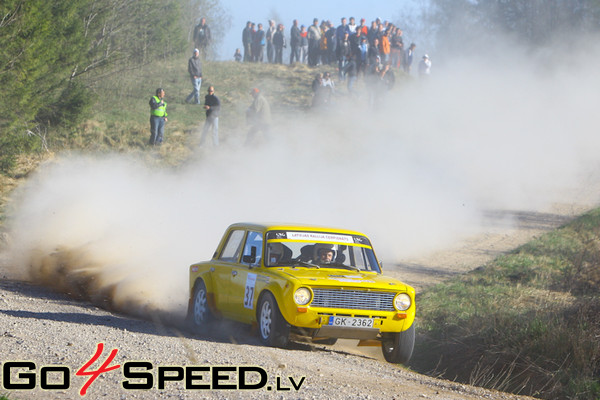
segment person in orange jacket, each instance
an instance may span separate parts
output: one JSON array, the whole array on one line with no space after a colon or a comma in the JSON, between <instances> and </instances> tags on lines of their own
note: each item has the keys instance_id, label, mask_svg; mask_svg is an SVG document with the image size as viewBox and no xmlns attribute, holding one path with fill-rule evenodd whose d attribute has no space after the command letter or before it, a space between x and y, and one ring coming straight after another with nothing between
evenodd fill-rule
<instances>
[{"instance_id":1,"label":"person in orange jacket","mask_svg":"<svg viewBox=\"0 0 600 400\"><path fill-rule=\"evenodd\" d=\"M382 63L385 65L389 64L390 54L391 50L391 46L389 38L389 34L386 30L384 34L381 38L380 43L380 55L382 59Z\"/></svg>"}]
</instances>

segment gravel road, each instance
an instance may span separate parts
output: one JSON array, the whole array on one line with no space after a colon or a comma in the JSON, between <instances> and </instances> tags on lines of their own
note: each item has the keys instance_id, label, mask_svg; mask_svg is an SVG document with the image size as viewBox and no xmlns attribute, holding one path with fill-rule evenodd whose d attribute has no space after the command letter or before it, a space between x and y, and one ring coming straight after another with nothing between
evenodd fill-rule
<instances>
[{"instance_id":1,"label":"gravel road","mask_svg":"<svg viewBox=\"0 0 600 400\"><path fill-rule=\"evenodd\" d=\"M346 399L350 398L373 399L515 399L519 397L426 377L356 352L297 343L285 350L261 346L253 333L246 326L217 326L211 336L202 336L153 321L140 320L124 315L118 315L58 293L25 282L3 279L0 283L0 358L5 368L13 361L29 361L36 365L34 370L20 369L12 373L11 384L26 384L31 381L29 375L17 377L16 373L33 373L35 377L35 390L5 390L7 377L3 374L3 393L7 393L10 399L80 399L80 392L89 378L75 374L96 352L98 343L104 343L103 353L88 370L97 370L113 349L117 350L116 356L106 367L121 365L116 369L102 374L87 387L86 399L180 399L197 398L218 399L251 398L296 399ZM165 372L165 366L204 366L193 374L192 385L208 385L207 389L186 389L184 381L165 381L164 388L159 388L159 375L176 376L185 369L176 367ZM152 373L153 387L146 390L125 390L122 381L140 385L149 383L147 375L143 378L133 377L132 372ZM212 384L237 386L243 381L247 384L261 387L247 390L210 388ZM134 369L134 363L142 361L151 363L142 368ZM44 371L43 366L63 366L56 371ZM49 390L42 390L42 377L46 377ZM255 367L248 372L240 373L240 366ZM211 382L211 374L224 376ZM67 380L65 370L71 371ZM130 370L126 379L125 367ZM67 384L69 389L60 389Z\"/></svg>"}]
</instances>

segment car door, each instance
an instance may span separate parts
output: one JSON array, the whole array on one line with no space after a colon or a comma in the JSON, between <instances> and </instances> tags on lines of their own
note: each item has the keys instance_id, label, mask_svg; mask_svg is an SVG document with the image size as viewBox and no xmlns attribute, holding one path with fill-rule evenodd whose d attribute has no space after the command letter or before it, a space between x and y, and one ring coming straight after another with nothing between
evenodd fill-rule
<instances>
[{"instance_id":1,"label":"car door","mask_svg":"<svg viewBox=\"0 0 600 400\"><path fill-rule=\"evenodd\" d=\"M241 229L237 229L229 232L227 240L214 266L213 276L215 303L218 310L225 316L231 316L232 312L232 304L230 298L230 285L232 273L234 266L238 265L241 257L246 231Z\"/></svg>"},{"instance_id":2,"label":"car door","mask_svg":"<svg viewBox=\"0 0 600 400\"><path fill-rule=\"evenodd\" d=\"M252 231L248 231L243 248L241 262L233 266L230 279L229 292L229 297L231 304L231 310L235 316L235 319L248 322L252 319L254 315L253 306L255 295L256 284L258 276L257 272L262 262L263 248L263 238L261 232Z\"/></svg>"}]
</instances>

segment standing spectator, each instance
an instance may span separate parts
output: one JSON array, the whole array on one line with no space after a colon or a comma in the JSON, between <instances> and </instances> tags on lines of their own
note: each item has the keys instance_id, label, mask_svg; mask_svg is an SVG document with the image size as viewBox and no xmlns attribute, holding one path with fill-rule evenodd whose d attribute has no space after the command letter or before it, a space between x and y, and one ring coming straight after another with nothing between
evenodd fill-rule
<instances>
[{"instance_id":1,"label":"standing spectator","mask_svg":"<svg viewBox=\"0 0 600 400\"><path fill-rule=\"evenodd\" d=\"M340 43L346 38L345 34L348 33L349 35L349 30L347 25L347 21L345 17L341 17L341 24L337 27L335 31L336 43L336 56L339 61L341 57L340 52Z\"/></svg>"},{"instance_id":2,"label":"standing spectator","mask_svg":"<svg viewBox=\"0 0 600 400\"><path fill-rule=\"evenodd\" d=\"M252 22L248 21L246 26L243 30L242 36L242 40L244 51L243 58L244 62L248 62L252 60L251 45L252 47Z\"/></svg>"},{"instance_id":3,"label":"standing spectator","mask_svg":"<svg viewBox=\"0 0 600 400\"><path fill-rule=\"evenodd\" d=\"M389 66L382 63L380 58L381 57L377 56L373 63L370 65L368 73L366 76L366 85L368 93L368 102L370 106L377 106L381 98L382 94L385 83L384 79L387 72L388 72Z\"/></svg>"},{"instance_id":4,"label":"standing spectator","mask_svg":"<svg viewBox=\"0 0 600 400\"><path fill-rule=\"evenodd\" d=\"M271 113L269 104L265 98L263 97L258 88L254 88L250 91L253 101L246 113L247 121L250 127L247 135L246 144L250 144L254 142L255 136L258 132L262 131L264 136L268 138L270 133L271 117Z\"/></svg>"},{"instance_id":5,"label":"standing spectator","mask_svg":"<svg viewBox=\"0 0 600 400\"><path fill-rule=\"evenodd\" d=\"M208 47L209 47L211 39L211 32L209 27L206 22L206 18L201 18L200 23L195 27L194 32L194 39L195 47L201 51L203 59L206 59Z\"/></svg>"},{"instance_id":6,"label":"standing spectator","mask_svg":"<svg viewBox=\"0 0 600 400\"><path fill-rule=\"evenodd\" d=\"M403 68L406 73L410 74L412 64L414 55L414 50L416 47L415 43L411 43L405 54Z\"/></svg>"},{"instance_id":7,"label":"standing spectator","mask_svg":"<svg viewBox=\"0 0 600 400\"><path fill-rule=\"evenodd\" d=\"M275 21L271 19L270 21L269 19L269 26L266 32L267 54L267 59L269 63L273 63L274 61L274 49L272 41L274 35L276 31Z\"/></svg>"},{"instance_id":8,"label":"standing spectator","mask_svg":"<svg viewBox=\"0 0 600 400\"><path fill-rule=\"evenodd\" d=\"M400 28L396 28L394 33L391 38L391 66L398 68L402 65L403 53L403 36L402 38L403 33Z\"/></svg>"},{"instance_id":9,"label":"standing spectator","mask_svg":"<svg viewBox=\"0 0 600 400\"><path fill-rule=\"evenodd\" d=\"M150 128L151 132L149 144L153 146L162 144L164 133L164 126L167 121L167 104L164 100L165 92L161 87L156 90L156 95L151 98L149 102L150 108Z\"/></svg>"},{"instance_id":10,"label":"standing spectator","mask_svg":"<svg viewBox=\"0 0 600 400\"><path fill-rule=\"evenodd\" d=\"M237 48L233 56L235 61L237 62L241 62L242 60L242 55L239 48Z\"/></svg>"},{"instance_id":11,"label":"standing spectator","mask_svg":"<svg viewBox=\"0 0 600 400\"><path fill-rule=\"evenodd\" d=\"M355 19L354 17L350 17L349 20L348 28L350 35L356 33L357 27L356 22L355 24Z\"/></svg>"},{"instance_id":12,"label":"standing spectator","mask_svg":"<svg viewBox=\"0 0 600 400\"><path fill-rule=\"evenodd\" d=\"M303 64L307 64L308 52L308 46L309 48L306 27L303 25L301 25L300 30L300 59Z\"/></svg>"},{"instance_id":13,"label":"standing spectator","mask_svg":"<svg viewBox=\"0 0 600 400\"><path fill-rule=\"evenodd\" d=\"M325 35L327 40L327 52L328 50L327 58L329 64L333 63L337 60L336 53L337 44L336 31L331 21L327 21L328 30Z\"/></svg>"},{"instance_id":14,"label":"standing spectator","mask_svg":"<svg viewBox=\"0 0 600 400\"><path fill-rule=\"evenodd\" d=\"M298 21L295 19L292 26L290 30L290 44L291 48L290 57L290 64L293 64L295 57L296 63L301 61L300 53L301 47L300 48L301 41L301 31L298 25Z\"/></svg>"},{"instance_id":15,"label":"standing spectator","mask_svg":"<svg viewBox=\"0 0 600 400\"><path fill-rule=\"evenodd\" d=\"M381 37L380 42L380 55L383 63L385 64L389 64L390 62L390 56L391 48L388 31L385 31Z\"/></svg>"},{"instance_id":16,"label":"standing spectator","mask_svg":"<svg viewBox=\"0 0 600 400\"><path fill-rule=\"evenodd\" d=\"M215 147L219 146L218 126L218 120L220 109L221 104L219 99L214 93L214 87L210 86L208 89L208 93L205 97L204 107L206 111L206 118L200 142L201 147L204 143L208 132L212 127L212 132L213 146Z\"/></svg>"},{"instance_id":17,"label":"standing spectator","mask_svg":"<svg viewBox=\"0 0 600 400\"><path fill-rule=\"evenodd\" d=\"M370 45L366 37L361 37L361 42L359 46L359 54L358 52L359 57L357 61L357 65L358 71L364 75L366 71L369 61L368 56L369 58L369 49Z\"/></svg>"},{"instance_id":18,"label":"standing spectator","mask_svg":"<svg viewBox=\"0 0 600 400\"><path fill-rule=\"evenodd\" d=\"M344 76L342 70L343 68L342 63L346 61L348 56L351 54L351 49L349 37L349 33L344 31L344 37L338 44L338 55L337 53L338 61L338 65L340 78L342 81Z\"/></svg>"},{"instance_id":19,"label":"standing spectator","mask_svg":"<svg viewBox=\"0 0 600 400\"><path fill-rule=\"evenodd\" d=\"M330 104L332 100L332 98L335 93L335 85L333 80L332 80L329 72L325 72L322 79L321 83L323 88L324 94L324 100L325 104Z\"/></svg>"},{"instance_id":20,"label":"standing spectator","mask_svg":"<svg viewBox=\"0 0 600 400\"><path fill-rule=\"evenodd\" d=\"M265 47L266 43L266 36L265 32L261 23L259 23L257 31L253 34L252 56L254 62L263 62L264 52Z\"/></svg>"},{"instance_id":21,"label":"standing spectator","mask_svg":"<svg viewBox=\"0 0 600 400\"><path fill-rule=\"evenodd\" d=\"M283 24L279 24L275 33L273 37L273 43L275 50L275 63L282 64L283 62L282 60L283 50L286 46L286 42L284 34L284 28Z\"/></svg>"},{"instance_id":22,"label":"standing spectator","mask_svg":"<svg viewBox=\"0 0 600 400\"><path fill-rule=\"evenodd\" d=\"M319 22L317 18L314 18L313 23L308 29L307 33L308 43L308 66L317 66L319 59L319 45L321 37L321 32L317 22Z\"/></svg>"},{"instance_id":23,"label":"standing spectator","mask_svg":"<svg viewBox=\"0 0 600 400\"><path fill-rule=\"evenodd\" d=\"M202 67L198 49L194 49L192 57L188 61L188 73L189 73L193 88L192 92L188 95L186 99L186 103L194 102L196 104L200 104L199 94L202 80Z\"/></svg>"},{"instance_id":24,"label":"standing spectator","mask_svg":"<svg viewBox=\"0 0 600 400\"><path fill-rule=\"evenodd\" d=\"M367 36L369 45L372 46L374 42L374 40L377 36L378 34L378 26L376 21L372 21L371 26L368 31Z\"/></svg>"},{"instance_id":25,"label":"standing spectator","mask_svg":"<svg viewBox=\"0 0 600 400\"><path fill-rule=\"evenodd\" d=\"M431 63L431 62L428 55L426 54L425 54L419 63L419 76L422 77L426 77L430 75Z\"/></svg>"},{"instance_id":26,"label":"standing spectator","mask_svg":"<svg viewBox=\"0 0 600 400\"><path fill-rule=\"evenodd\" d=\"M327 35L329 28L326 21L322 21L320 28L321 32L321 38L319 44L319 52L322 64L326 66L329 62L328 55L329 57L328 44L328 39Z\"/></svg>"},{"instance_id":27,"label":"standing spectator","mask_svg":"<svg viewBox=\"0 0 600 400\"><path fill-rule=\"evenodd\" d=\"M311 87L313 92L312 105L313 108L319 108L323 106L325 97L325 93L323 89L323 77L321 73L317 73L315 78L312 82Z\"/></svg>"},{"instance_id":28,"label":"standing spectator","mask_svg":"<svg viewBox=\"0 0 600 400\"><path fill-rule=\"evenodd\" d=\"M368 33L368 27L366 26L366 22L365 18L361 18L360 24L361 25L357 26L357 34L361 35L359 36L364 36L366 37Z\"/></svg>"},{"instance_id":29,"label":"standing spectator","mask_svg":"<svg viewBox=\"0 0 600 400\"><path fill-rule=\"evenodd\" d=\"M343 65L342 73L347 79L347 84L348 92L353 95L355 94L354 89L354 85L357 79L358 71L358 67L353 56L348 55L344 64ZM365 40L366 42L366 37Z\"/></svg>"},{"instance_id":30,"label":"standing spectator","mask_svg":"<svg viewBox=\"0 0 600 400\"><path fill-rule=\"evenodd\" d=\"M380 50L379 39L375 37L373 44L369 47L368 60L369 66L373 66L376 62L376 58L378 61L380 58Z\"/></svg>"}]
</instances>

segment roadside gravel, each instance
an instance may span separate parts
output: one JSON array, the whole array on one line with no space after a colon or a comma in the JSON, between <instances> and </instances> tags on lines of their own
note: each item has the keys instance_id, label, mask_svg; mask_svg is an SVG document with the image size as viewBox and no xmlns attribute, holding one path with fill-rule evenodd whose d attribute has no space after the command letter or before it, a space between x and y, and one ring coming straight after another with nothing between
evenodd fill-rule
<instances>
[{"instance_id":1,"label":"roadside gravel","mask_svg":"<svg viewBox=\"0 0 600 400\"><path fill-rule=\"evenodd\" d=\"M260 398L283 399L460 399L512 399L525 398L427 377L360 353L294 342L289 349L268 348L260 345L254 333L247 326L219 324L210 335L203 336L154 321L146 321L123 315L114 314L84 302L74 300L65 295L24 282L7 279L0 268L0 360L4 365L11 361L29 361L36 364L36 386L34 390L5 390L7 376L2 376L4 386L0 389L0 393L9 395L9 399L68 399L81 398L80 393L88 378L75 374L96 352L98 343L104 343L103 353L88 370L95 370L106 360L113 349L117 349L116 358L106 366L121 365L118 369L102 374L88 387L85 399L188 399L195 398L218 399L253 399ZM267 378L263 386L255 390L187 389L182 382L166 382L164 389L158 388L157 379L159 366L206 366L226 377L219 383L236 386L239 382L240 372L217 371L221 367L255 366L266 373ZM153 370L136 370L153 373L154 385L150 390L124 390L121 381L128 380L134 383L143 383L148 381L137 379L126 379L123 372L125 363L144 361L151 363ZM70 370L69 389L40 390L41 367L53 365L65 366ZM60 385L65 379L61 372L49 372L49 385ZM247 383L261 384L261 375L257 372L246 374ZM205 380L191 382L198 384L211 384L208 373L200 372ZM14 383L27 382L13 375ZM31 372L21 369L16 372Z\"/></svg>"}]
</instances>

